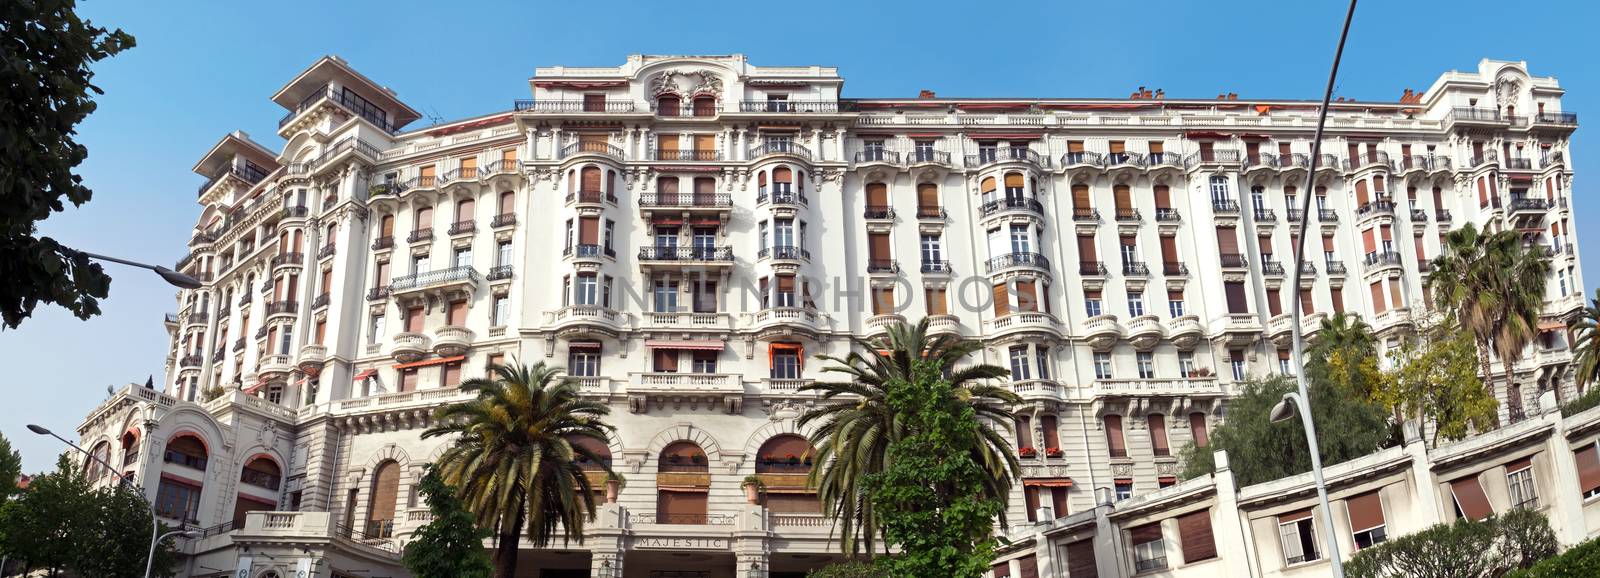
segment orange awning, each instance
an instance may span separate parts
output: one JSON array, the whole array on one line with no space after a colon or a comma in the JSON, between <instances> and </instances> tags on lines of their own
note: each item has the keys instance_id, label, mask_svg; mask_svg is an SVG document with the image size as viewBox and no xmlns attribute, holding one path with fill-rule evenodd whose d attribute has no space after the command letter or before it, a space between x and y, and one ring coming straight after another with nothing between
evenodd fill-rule
<instances>
[{"instance_id":1,"label":"orange awning","mask_svg":"<svg viewBox=\"0 0 1600 578\"><path fill-rule=\"evenodd\" d=\"M425 360L395 365L394 369L406 369L430 366L465 360L465 356L453 356L451 357L444 357Z\"/></svg>"},{"instance_id":2,"label":"orange awning","mask_svg":"<svg viewBox=\"0 0 1600 578\"><path fill-rule=\"evenodd\" d=\"M355 374L352 378L353 381L359 381L368 378L375 374L379 370L376 368L370 368L372 369L367 369Z\"/></svg>"},{"instance_id":3,"label":"orange awning","mask_svg":"<svg viewBox=\"0 0 1600 578\"><path fill-rule=\"evenodd\" d=\"M599 341L568 341L568 350L597 350L601 349L601 345Z\"/></svg>"},{"instance_id":4,"label":"orange awning","mask_svg":"<svg viewBox=\"0 0 1600 578\"><path fill-rule=\"evenodd\" d=\"M1073 481L1069 478L1028 478L1023 480L1025 487L1058 487L1069 488L1073 486Z\"/></svg>"},{"instance_id":5,"label":"orange awning","mask_svg":"<svg viewBox=\"0 0 1600 578\"><path fill-rule=\"evenodd\" d=\"M1554 331L1565 330L1568 326L1564 322L1557 320L1552 321L1544 321L1539 324L1539 331Z\"/></svg>"},{"instance_id":6,"label":"orange awning","mask_svg":"<svg viewBox=\"0 0 1600 578\"><path fill-rule=\"evenodd\" d=\"M769 367L771 366L777 352L782 351L794 351L800 359L804 360L803 349L803 345L796 343L773 343L769 345Z\"/></svg>"},{"instance_id":7,"label":"orange awning","mask_svg":"<svg viewBox=\"0 0 1600 578\"><path fill-rule=\"evenodd\" d=\"M720 351L726 348L725 342L720 340L648 340L644 343L647 348L658 349L687 350L712 351Z\"/></svg>"}]
</instances>

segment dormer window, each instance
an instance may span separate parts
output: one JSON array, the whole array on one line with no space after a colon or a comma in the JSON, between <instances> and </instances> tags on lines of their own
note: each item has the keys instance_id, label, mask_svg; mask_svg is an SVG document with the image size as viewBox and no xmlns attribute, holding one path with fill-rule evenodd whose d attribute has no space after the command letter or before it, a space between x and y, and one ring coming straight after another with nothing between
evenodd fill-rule
<instances>
[{"instance_id":1,"label":"dormer window","mask_svg":"<svg viewBox=\"0 0 1600 578\"><path fill-rule=\"evenodd\" d=\"M788 112L791 110L787 94L768 94L766 112Z\"/></svg>"}]
</instances>

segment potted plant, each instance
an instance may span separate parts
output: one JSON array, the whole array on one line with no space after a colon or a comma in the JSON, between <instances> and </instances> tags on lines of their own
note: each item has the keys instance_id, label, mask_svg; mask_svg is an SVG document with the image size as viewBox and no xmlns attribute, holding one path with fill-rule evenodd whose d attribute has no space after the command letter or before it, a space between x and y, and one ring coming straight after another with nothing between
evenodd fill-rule
<instances>
[{"instance_id":1,"label":"potted plant","mask_svg":"<svg viewBox=\"0 0 1600 578\"><path fill-rule=\"evenodd\" d=\"M757 476L752 474L745 477L740 485L745 491L748 504L754 505L759 503L760 494L764 489L764 482Z\"/></svg>"},{"instance_id":2,"label":"potted plant","mask_svg":"<svg viewBox=\"0 0 1600 578\"><path fill-rule=\"evenodd\" d=\"M1048 448L1046 451L1046 456L1049 458L1059 458L1063 457L1064 453L1063 449L1057 448Z\"/></svg>"},{"instance_id":3,"label":"potted plant","mask_svg":"<svg viewBox=\"0 0 1600 578\"><path fill-rule=\"evenodd\" d=\"M1209 368L1201 367L1190 370L1188 373L1188 378L1206 378L1212 376L1212 372Z\"/></svg>"},{"instance_id":4,"label":"potted plant","mask_svg":"<svg viewBox=\"0 0 1600 578\"><path fill-rule=\"evenodd\" d=\"M785 458L786 463L791 466L799 465L800 461L799 457L792 453L786 455Z\"/></svg>"},{"instance_id":5,"label":"potted plant","mask_svg":"<svg viewBox=\"0 0 1600 578\"><path fill-rule=\"evenodd\" d=\"M615 503L618 496L624 480L620 474L610 473L606 477L605 488L606 503Z\"/></svg>"},{"instance_id":6,"label":"potted plant","mask_svg":"<svg viewBox=\"0 0 1600 578\"><path fill-rule=\"evenodd\" d=\"M369 196L378 196L388 194L391 188L391 186L387 183L375 183L369 186Z\"/></svg>"},{"instance_id":7,"label":"potted plant","mask_svg":"<svg viewBox=\"0 0 1600 578\"><path fill-rule=\"evenodd\" d=\"M1025 458L1031 458L1036 456L1036 449L1031 446L1022 446L1018 448L1018 456Z\"/></svg>"}]
</instances>

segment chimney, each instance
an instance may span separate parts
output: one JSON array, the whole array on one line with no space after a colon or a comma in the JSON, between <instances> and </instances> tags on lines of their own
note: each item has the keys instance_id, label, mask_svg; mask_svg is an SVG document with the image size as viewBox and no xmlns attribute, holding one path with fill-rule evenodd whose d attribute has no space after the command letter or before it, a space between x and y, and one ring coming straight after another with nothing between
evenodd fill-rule
<instances>
[{"instance_id":1,"label":"chimney","mask_svg":"<svg viewBox=\"0 0 1600 578\"><path fill-rule=\"evenodd\" d=\"M1164 89L1157 89L1154 93L1154 98L1159 100L1160 99L1164 99Z\"/></svg>"},{"instance_id":2,"label":"chimney","mask_svg":"<svg viewBox=\"0 0 1600 578\"><path fill-rule=\"evenodd\" d=\"M1228 93L1228 100L1237 100L1238 98L1238 94L1233 92L1229 92L1231 93Z\"/></svg>"},{"instance_id":3,"label":"chimney","mask_svg":"<svg viewBox=\"0 0 1600 578\"><path fill-rule=\"evenodd\" d=\"M936 98L936 94L933 90L923 89L919 91L918 99L931 99Z\"/></svg>"}]
</instances>

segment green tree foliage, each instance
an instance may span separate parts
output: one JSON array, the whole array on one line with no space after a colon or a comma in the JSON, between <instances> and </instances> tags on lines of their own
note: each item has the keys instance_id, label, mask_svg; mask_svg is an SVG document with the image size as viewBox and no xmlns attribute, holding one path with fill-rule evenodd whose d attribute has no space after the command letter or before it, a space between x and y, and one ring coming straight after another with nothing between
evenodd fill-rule
<instances>
[{"instance_id":1,"label":"green tree foliage","mask_svg":"<svg viewBox=\"0 0 1600 578\"><path fill-rule=\"evenodd\" d=\"M1491 375L1489 352L1494 352L1503 362L1505 380L1512 382L1514 366L1537 335L1538 318L1543 306L1544 286L1551 266L1549 259L1533 247L1523 247L1520 234L1515 229L1483 234L1471 223L1445 234L1444 253L1434 259L1431 272L1426 281L1435 301L1448 317L1456 320L1475 337L1482 375Z\"/></svg>"},{"instance_id":2,"label":"green tree foliage","mask_svg":"<svg viewBox=\"0 0 1600 578\"><path fill-rule=\"evenodd\" d=\"M23 560L28 567L54 574L65 571L75 575L111 578L130 578L143 576L151 535L150 515L147 503L135 490L122 486L93 488L78 466L64 455L58 459L57 471L32 478L29 488L0 508L0 541L10 559ZM154 575L169 576L174 572L176 557L170 540L158 548L154 568Z\"/></svg>"},{"instance_id":3,"label":"green tree foliage","mask_svg":"<svg viewBox=\"0 0 1600 578\"><path fill-rule=\"evenodd\" d=\"M134 38L118 29L109 31L78 18L73 0L31 0L0 3L0 64L0 101L0 324L15 329L41 302L59 304L84 320L99 313L98 300L107 297L111 280L96 263L49 238L36 236L36 223L64 210L63 199L77 206L90 200L92 192L73 171L88 155L86 148L74 141L75 127L96 109L91 94L103 94L92 82L91 65L134 46Z\"/></svg>"},{"instance_id":4,"label":"green tree foliage","mask_svg":"<svg viewBox=\"0 0 1600 578\"><path fill-rule=\"evenodd\" d=\"M1554 555L1557 549L1556 539L1544 515L1531 510L1514 509L1497 517L1478 522L1462 519L1452 524L1441 524L1361 550L1344 567L1348 578L1499 578L1514 570L1532 567L1537 562Z\"/></svg>"},{"instance_id":5,"label":"green tree foliage","mask_svg":"<svg viewBox=\"0 0 1600 578\"><path fill-rule=\"evenodd\" d=\"M1506 578L1592 578L1600 575L1600 539L1590 539L1559 555L1539 562L1530 568L1512 571Z\"/></svg>"},{"instance_id":6,"label":"green tree foliage","mask_svg":"<svg viewBox=\"0 0 1600 578\"><path fill-rule=\"evenodd\" d=\"M414 578L489 578L492 568L489 557L483 548L483 540L492 534L478 527L473 515L464 508L452 489L444 483L437 472L431 466L420 482L419 490L433 515L432 520L414 533L404 552L403 562Z\"/></svg>"},{"instance_id":7,"label":"green tree foliage","mask_svg":"<svg viewBox=\"0 0 1600 578\"><path fill-rule=\"evenodd\" d=\"M818 423L809 438L818 453L809 483L816 488L826 514L838 521L843 552L874 554L879 528L873 505L860 485L865 476L887 470L890 445L909 435L898 411L889 402L893 384L913 381L914 363L922 359L948 371L947 379L958 397L984 419L978 426L978 436L985 442L971 447L972 458L988 472L982 494L1003 500L1009 495L1012 480L1020 475L1020 466L1009 440L1009 428L1014 419L1008 407L1021 399L1005 388L986 383L1010 375L1007 369L987 364L968 365L955 370L956 364L980 348L979 344L947 335L929 336L926 318L914 325L904 324L888 327L883 336L854 344L866 354L853 352L843 359L820 355L819 359L835 363L823 371L847 375L848 381L818 383L804 387L801 391L818 391L829 402L803 414L798 423L803 427Z\"/></svg>"},{"instance_id":8,"label":"green tree foliage","mask_svg":"<svg viewBox=\"0 0 1600 578\"><path fill-rule=\"evenodd\" d=\"M941 364L918 360L911 363L912 379L888 382L888 405L900 415L906 434L890 445L888 465L882 472L866 475L862 483L880 519L884 538L900 554L875 560L882 575L896 577L945 576L955 578L979 578L987 571L997 543L992 533L994 520L1005 508L1005 500L985 494L992 472L975 455L974 449L983 444L976 410L950 381L943 379Z\"/></svg>"},{"instance_id":9,"label":"green tree foliage","mask_svg":"<svg viewBox=\"0 0 1600 578\"><path fill-rule=\"evenodd\" d=\"M1576 353L1575 373L1580 390L1588 387L1600 377L1600 289L1597 288L1595 296L1579 315L1573 318L1569 323L1569 331L1576 338L1572 348Z\"/></svg>"},{"instance_id":10,"label":"green tree foliage","mask_svg":"<svg viewBox=\"0 0 1600 578\"><path fill-rule=\"evenodd\" d=\"M22 475L22 465L20 453L14 449L10 442L4 435L0 435L0 502L16 494L20 491L16 483Z\"/></svg>"},{"instance_id":11,"label":"green tree foliage","mask_svg":"<svg viewBox=\"0 0 1600 578\"><path fill-rule=\"evenodd\" d=\"M1183 478L1189 479L1211 473L1214 469L1212 452L1219 450L1227 451L1231 470L1240 484L1249 485L1310 471L1311 465L1303 428L1297 418L1274 423L1268 419L1271 408L1296 387L1293 381L1282 377L1274 377L1266 380L1245 382L1238 396L1229 401L1227 420L1212 433L1209 448L1186 446L1181 455L1184 462ZM1309 388L1322 459L1325 465L1332 465L1369 454L1390 444L1393 436L1384 409L1328 379L1325 375L1320 378L1312 377ZM1314 376L1319 372L1307 370Z\"/></svg>"},{"instance_id":12,"label":"green tree foliage","mask_svg":"<svg viewBox=\"0 0 1600 578\"><path fill-rule=\"evenodd\" d=\"M1440 438L1450 441L1463 439L1472 431L1484 431L1494 426L1498 403L1479 379L1477 350L1472 335L1451 321L1434 324L1421 322L1417 336L1404 340L1392 356L1392 368L1371 379L1378 384L1370 397L1394 414L1397 423L1403 420L1418 420L1432 423L1435 428L1431 444L1436 445Z\"/></svg>"},{"instance_id":13,"label":"green tree foliage","mask_svg":"<svg viewBox=\"0 0 1600 578\"><path fill-rule=\"evenodd\" d=\"M434 464L445 483L455 487L468 510L473 512L479 525L494 529L499 544L493 557L495 578L511 578L516 575L519 535L525 535L538 548L549 544L559 531L565 539L582 543L585 523L595 518L595 491L575 458L582 456L591 462L604 464L596 453L572 442L583 437L605 444L614 428L601 420L610 412L605 404L581 400L573 380L558 378L564 370L542 364L495 367L493 377L468 380L460 388L478 393L476 400L442 407L435 413L440 424L424 431L421 437L455 436L455 441Z\"/></svg>"},{"instance_id":14,"label":"green tree foliage","mask_svg":"<svg viewBox=\"0 0 1600 578\"><path fill-rule=\"evenodd\" d=\"M1560 407L1563 417L1568 417L1600 405L1600 388L1592 388L1579 397L1568 402Z\"/></svg>"}]
</instances>

